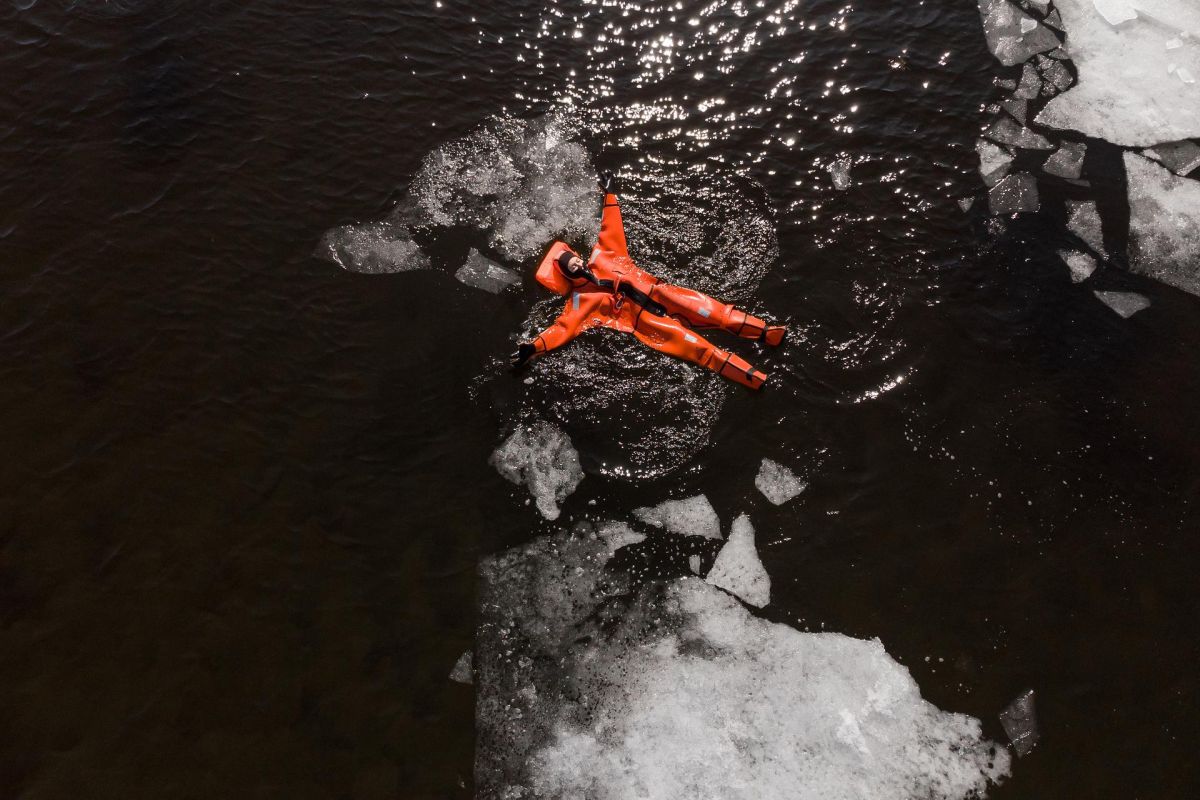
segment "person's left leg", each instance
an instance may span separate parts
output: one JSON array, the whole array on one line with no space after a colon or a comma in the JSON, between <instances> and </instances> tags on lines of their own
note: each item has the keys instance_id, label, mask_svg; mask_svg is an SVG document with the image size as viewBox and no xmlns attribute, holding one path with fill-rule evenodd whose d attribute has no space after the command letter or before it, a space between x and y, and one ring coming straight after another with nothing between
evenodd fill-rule
<instances>
[{"instance_id":1,"label":"person's left leg","mask_svg":"<svg viewBox=\"0 0 1200 800\"><path fill-rule=\"evenodd\" d=\"M718 328L743 338L766 342L772 346L782 343L786 330L785 326L771 326L765 321L731 305L723 303L699 291L663 283L654 285L649 294L650 298L664 306L671 315L680 317L688 326L698 329Z\"/></svg>"},{"instance_id":2,"label":"person's left leg","mask_svg":"<svg viewBox=\"0 0 1200 800\"><path fill-rule=\"evenodd\" d=\"M696 332L687 328L675 318L658 316L651 314L640 314L636 319L634 333L643 343L663 353L698 364L719 374L723 377L753 389L759 389L766 379L766 375L735 354L716 347Z\"/></svg>"}]
</instances>

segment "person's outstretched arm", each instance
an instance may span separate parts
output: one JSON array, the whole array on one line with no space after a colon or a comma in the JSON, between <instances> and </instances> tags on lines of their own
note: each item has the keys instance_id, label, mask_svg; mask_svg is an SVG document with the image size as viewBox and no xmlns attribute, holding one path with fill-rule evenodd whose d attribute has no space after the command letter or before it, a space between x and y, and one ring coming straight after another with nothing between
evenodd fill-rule
<instances>
[{"instance_id":1,"label":"person's outstretched arm","mask_svg":"<svg viewBox=\"0 0 1200 800\"><path fill-rule=\"evenodd\" d=\"M598 240L600 248L621 255L628 255L626 241L621 214L616 193L616 179L611 173L605 172L600 175L599 181L603 196L601 226Z\"/></svg>"},{"instance_id":2,"label":"person's outstretched arm","mask_svg":"<svg viewBox=\"0 0 1200 800\"><path fill-rule=\"evenodd\" d=\"M563 311L550 326L540 333L530 342L522 343L510 357L515 368L522 366L531 358L562 346L587 329L598 304L608 297L604 294L572 292Z\"/></svg>"}]
</instances>

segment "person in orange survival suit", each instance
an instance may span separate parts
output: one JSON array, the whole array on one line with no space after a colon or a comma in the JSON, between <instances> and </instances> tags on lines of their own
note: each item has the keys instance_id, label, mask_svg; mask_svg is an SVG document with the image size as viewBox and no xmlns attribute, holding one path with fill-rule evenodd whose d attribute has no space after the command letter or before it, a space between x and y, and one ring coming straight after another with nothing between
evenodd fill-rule
<instances>
[{"instance_id":1,"label":"person in orange survival suit","mask_svg":"<svg viewBox=\"0 0 1200 800\"><path fill-rule=\"evenodd\" d=\"M737 336L776 345L781 344L787 328L774 325L697 291L667 284L636 266L629 256L612 174L602 173L599 183L604 194L600 234L587 263L565 243L556 240L540 263L535 276L543 286L568 298L565 309L552 325L529 342L522 343L511 357L514 367L521 367L531 358L561 346L592 327L604 327L631 333L653 349L697 364L754 390L761 387L767 376L740 357L713 345L696 331L702 329L722 329Z\"/></svg>"}]
</instances>

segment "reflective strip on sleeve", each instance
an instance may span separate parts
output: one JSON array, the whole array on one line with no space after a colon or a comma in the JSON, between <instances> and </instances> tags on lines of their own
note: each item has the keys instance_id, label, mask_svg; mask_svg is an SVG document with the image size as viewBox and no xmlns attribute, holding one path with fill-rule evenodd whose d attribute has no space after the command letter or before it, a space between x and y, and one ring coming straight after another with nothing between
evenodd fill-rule
<instances>
[{"instance_id":1,"label":"reflective strip on sleeve","mask_svg":"<svg viewBox=\"0 0 1200 800\"><path fill-rule=\"evenodd\" d=\"M690 334L684 334L684 340L689 343L697 343L698 339Z\"/></svg>"},{"instance_id":2,"label":"reflective strip on sleeve","mask_svg":"<svg viewBox=\"0 0 1200 800\"><path fill-rule=\"evenodd\" d=\"M701 307L698 311L701 317L709 318L711 313L709 309L705 307Z\"/></svg>"},{"instance_id":3,"label":"reflective strip on sleeve","mask_svg":"<svg viewBox=\"0 0 1200 800\"><path fill-rule=\"evenodd\" d=\"M578 292L574 292L572 299L573 309L578 310L580 306L580 295Z\"/></svg>"}]
</instances>

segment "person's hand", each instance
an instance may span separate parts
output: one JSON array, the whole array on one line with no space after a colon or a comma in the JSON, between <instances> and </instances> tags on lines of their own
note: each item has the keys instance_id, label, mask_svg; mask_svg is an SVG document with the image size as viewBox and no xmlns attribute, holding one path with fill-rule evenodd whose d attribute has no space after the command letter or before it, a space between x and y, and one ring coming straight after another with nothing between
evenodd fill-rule
<instances>
[{"instance_id":1,"label":"person's hand","mask_svg":"<svg viewBox=\"0 0 1200 800\"><path fill-rule=\"evenodd\" d=\"M603 192L607 194L616 192L617 184L617 180L613 173L606 171L602 171L598 177L598 183Z\"/></svg>"},{"instance_id":2,"label":"person's hand","mask_svg":"<svg viewBox=\"0 0 1200 800\"><path fill-rule=\"evenodd\" d=\"M536 352L533 344L529 343L521 343L515 351L510 356L510 363L514 369L522 367Z\"/></svg>"}]
</instances>

